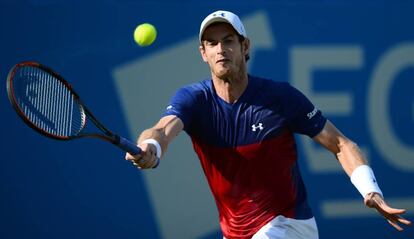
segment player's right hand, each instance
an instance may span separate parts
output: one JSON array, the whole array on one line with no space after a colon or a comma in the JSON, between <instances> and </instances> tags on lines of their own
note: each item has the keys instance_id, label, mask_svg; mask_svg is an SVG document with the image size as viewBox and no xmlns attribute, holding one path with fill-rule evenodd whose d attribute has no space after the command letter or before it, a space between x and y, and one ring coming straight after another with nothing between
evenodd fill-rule
<instances>
[{"instance_id":1,"label":"player's right hand","mask_svg":"<svg viewBox=\"0 0 414 239\"><path fill-rule=\"evenodd\" d=\"M139 154L135 155L131 155L130 153L126 153L125 158L125 159L129 161L135 166L140 169L145 169L152 168L156 166L159 159L156 156L156 147L152 144L143 143L138 145L141 149L143 151Z\"/></svg>"}]
</instances>

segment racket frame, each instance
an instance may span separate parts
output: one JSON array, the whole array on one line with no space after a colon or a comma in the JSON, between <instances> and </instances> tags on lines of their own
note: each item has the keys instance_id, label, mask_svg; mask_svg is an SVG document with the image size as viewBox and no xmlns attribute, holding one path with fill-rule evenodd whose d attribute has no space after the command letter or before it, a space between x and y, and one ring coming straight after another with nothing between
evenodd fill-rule
<instances>
[{"instance_id":1,"label":"racket frame","mask_svg":"<svg viewBox=\"0 0 414 239\"><path fill-rule=\"evenodd\" d=\"M107 141L120 147L126 150L122 147L126 142L127 140L113 133L101 124L97 119L85 105L81 100L79 96L70 84L59 74L50 68L37 62L31 61L26 61L16 64L9 72L7 78L7 91L9 100L17 113L26 124L33 129L39 133L50 138L61 140L69 140L86 137L98 138ZM49 133L36 125L28 119L22 109L17 102L14 92L13 83L14 77L16 73L16 70L22 67L27 67L25 66L38 68L52 75L55 79L59 80L63 84L64 84L73 96L79 107L81 112L83 112L85 116L82 128L76 135L68 136L67 137ZM96 127L101 130L103 134L97 133L82 133L87 123L87 119L93 122ZM130 147L126 151L130 152Z\"/></svg>"},{"instance_id":2,"label":"racket frame","mask_svg":"<svg viewBox=\"0 0 414 239\"><path fill-rule=\"evenodd\" d=\"M60 140L70 140L85 137L98 138L111 143L117 146L126 152L128 152L133 155L141 154L142 150L134 143L112 132L102 125L81 100L79 96L70 84L59 74L50 68L37 62L31 61L24 61L13 66L9 72L7 78L7 91L9 100L15 110L22 120L30 127L39 133L47 137ZM17 69L25 66L38 68L50 74L67 87L77 103L84 116L82 119L83 121L82 127L76 135L66 137L48 133L36 125L29 119L28 119L16 100L14 92L13 83L14 78ZM91 120L96 127L103 133L82 133L87 123L87 119ZM159 164L160 160L157 156L156 163L152 168L156 168Z\"/></svg>"}]
</instances>

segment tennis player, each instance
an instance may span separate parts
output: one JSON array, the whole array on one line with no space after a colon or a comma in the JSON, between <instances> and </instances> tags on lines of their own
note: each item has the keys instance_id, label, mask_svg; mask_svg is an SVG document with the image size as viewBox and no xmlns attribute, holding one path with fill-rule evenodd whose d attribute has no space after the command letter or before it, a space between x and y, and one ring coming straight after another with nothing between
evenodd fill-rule
<instances>
[{"instance_id":1,"label":"tennis player","mask_svg":"<svg viewBox=\"0 0 414 239\"><path fill-rule=\"evenodd\" d=\"M244 27L237 15L227 11L216 11L205 18L200 27L199 38L200 43L199 50L203 59L211 69L211 78L184 87L178 90L168 106L163 116L155 126L142 132L138 140L138 144L144 152L139 156L126 155L126 159L141 169L152 168L156 162L156 157L161 157L165 152L169 143L183 130L191 137L194 149L199 158L218 208L220 225L224 238L230 239L258 238L318 239L318 232L315 220L308 202L305 188L297 162L298 155L294 135L295 133L307 135L333 153L357 189L362 194L366 206L374 208L387 219L390 224L398 230L403 230L401 224L410 226L411 222L401 217L405 210L389 207L385 201L372 171L357 145L345 136L299 91L287 83L270 80L254 76L248 74L246 63L249 57L250 42Z\"/></svg>"}]
</instances>

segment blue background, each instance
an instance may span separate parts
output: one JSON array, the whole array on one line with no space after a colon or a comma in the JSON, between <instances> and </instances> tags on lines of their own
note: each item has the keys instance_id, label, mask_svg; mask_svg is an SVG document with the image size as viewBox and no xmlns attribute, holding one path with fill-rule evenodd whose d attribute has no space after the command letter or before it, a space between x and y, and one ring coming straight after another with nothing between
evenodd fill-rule
<instances>
[{"instance_id":1,"label":"blue background","mask_svg":"<svg viewBox=\"0 0 414 239\"><path fill-rule=\"evenodd\" d=\"M153 212L142 174L123 160L123 152L98 140L55 141L38 135L21 122L8 102L5 84L8 71L15 63L26 60L35 60L50 66L69 80L96 116L112 130L128 136L128 130L111 73L113 66L132 59L148 57L155 50L165 48L197 34L200 22L209 13L218 9L228 9L242 16L257 10L265 10L270 18L272 30L277 37L277 49L257 52L251 71L255 74L275 79L289 81L289 50L292 46L305 45L327 46L332 45L358 45L364 50L362 67L356 71L315 72L314 90L327 91L338 89L353 92L354 97L352 114L345 116L327 115L346 135L369 148L373 166L387 197L413 197L414 171L400 170L387 163L374 145L367 121L367 93L374 68L381 56L392 47L403 43L414 44L414 2L401 0L387 1L321 1L216 1L166 0L140 1L124 0L82 1L42 0L21 1L2 0L0 4L0 76L4 85L0 87L1 131L0 184L0 238L162 238ZM344 174L315 174L303 165L302 170L318 222L321 238L363 238L363 234L376 238L414 238L414 231L412 227L399 234L380 217L325 219L317 205L321 200L348 198L360 199ZM393 129L406 146L414 150L414 103L412 91L414 84L414 65L399 73L390 90L390 111ZM133 42L132 35L135 26L143 22L150 22L157 26L158 39L151 47L140 48ZM202 238L219 238L220 232L213 232ZM409 212L408 218L413 219L413 212Z\"/></svg>"}]
</instances>

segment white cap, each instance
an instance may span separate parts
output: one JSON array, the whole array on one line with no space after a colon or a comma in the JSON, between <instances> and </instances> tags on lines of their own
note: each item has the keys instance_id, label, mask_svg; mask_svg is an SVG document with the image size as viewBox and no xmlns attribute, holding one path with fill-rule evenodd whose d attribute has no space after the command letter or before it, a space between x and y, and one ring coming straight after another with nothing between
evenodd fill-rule
<instances>
[{"instance_id":1,"label":"white cap","mask_svg":"<svg viewBox=\"0 0 414 239\"><path fill-rule=\"evenodd\" d=\"M200 28L199 36L199 40L201 43L201 39L205 29L210 25L213 23L222 22L229 23L235 29L238 34L244 37L247 37L247 35L243 24L239 18L238 16L231 12L222 10L220 10L212 13L207 16L202 22Z\"/></svg>"}]
</instances>

